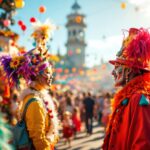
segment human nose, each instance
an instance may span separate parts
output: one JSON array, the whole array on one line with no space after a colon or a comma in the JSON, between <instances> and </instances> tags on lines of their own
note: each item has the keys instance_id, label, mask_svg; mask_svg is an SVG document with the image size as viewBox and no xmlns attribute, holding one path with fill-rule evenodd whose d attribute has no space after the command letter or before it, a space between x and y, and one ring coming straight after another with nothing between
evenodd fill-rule
<instances>
[{"instance_id":1,"label":"human nose","mask_svg":"<svg viewBox=\"0 0 150 150\"><path fill-rule=\"evenodd\" d=\"M52 74L50 77L50 78L52 81L54 77L53 76Z\"/></svg>"},{"instance_id":2,"label":"human nose","mask_svg":"<svg viewBox=\"0 0 150 150\"><path fill-rule=\"evenodd\" d=\"M116 74L114 68L111 73L113 75L115 75Z\"/></svg>"}]
</instances>

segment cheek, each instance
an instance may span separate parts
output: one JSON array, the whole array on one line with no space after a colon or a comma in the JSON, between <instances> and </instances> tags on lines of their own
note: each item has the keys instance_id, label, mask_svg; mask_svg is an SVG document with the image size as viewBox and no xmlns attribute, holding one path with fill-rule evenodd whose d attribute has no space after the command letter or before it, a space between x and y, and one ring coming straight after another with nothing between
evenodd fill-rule
<instances>
[{"instance_id":1,"label":"cheek","mask_svg":"<svg viewBox=\"0 0 150 150\"><path fill-rule=\"evenodd\" d=\"M48 76L42 75L40 79L43 84L47 83L47 79L48 81L47 77Z\"/></svg>"},{"instance_id":2,"label":"cheek","mask_svg":"<svg viewBox=\"0 0 150 150\"><path fill-rule=\"evenodd\" d=\"M121 69L123 70L119 72L118 71L117 76L115 81L117 86L124 85L125 81L124 69Z\"/></svg>"},{"instance_id":3,"label":"cheek","mask_svg":"<svg viewBox=\"0 0 150 150\"><path fill-rule=\"evenodd\" d=\"M111 73L114 77L116 73L115 74L115 70L111 70L113 71Z\"/></svg>"},{"instance_id":4,"label":"cheek","mask_svg":"<svg viewBox=\"0 0 150 150\"><path fill-rule=\"evenodd\" d=\"M44 72L43 77L45 80L49 79L50 75L49 73L45 73Z\"/></svg>"},{"instance_id":5,"label":"cheek","mask_svg":"<svg viewBox=\"0 0 150 150\"><path fill-rule=\"evenodd\" d=\"M115 75L116 75L118 79L122 77L124 73L122 72L124 72L122 67L118 67L115 71Z\"/></svg>"}]
</instances>

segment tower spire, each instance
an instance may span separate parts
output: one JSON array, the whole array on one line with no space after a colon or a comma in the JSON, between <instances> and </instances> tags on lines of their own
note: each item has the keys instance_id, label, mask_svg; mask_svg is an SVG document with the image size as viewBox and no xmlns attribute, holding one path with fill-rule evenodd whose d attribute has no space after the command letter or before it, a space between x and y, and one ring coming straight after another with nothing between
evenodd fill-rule
<instances>
[{"instance_id":1,"label":"tower spire","mask_svg":"<svg viewBox=\"0 0 150 150\"><path fill-rule=\"evenodd\" d=\"M81 9L81 7L78 3L77 0L75 0L75 2L72 7L72 9L76 12L78 12L79 9Z\"/></svg>"}]
</instances>

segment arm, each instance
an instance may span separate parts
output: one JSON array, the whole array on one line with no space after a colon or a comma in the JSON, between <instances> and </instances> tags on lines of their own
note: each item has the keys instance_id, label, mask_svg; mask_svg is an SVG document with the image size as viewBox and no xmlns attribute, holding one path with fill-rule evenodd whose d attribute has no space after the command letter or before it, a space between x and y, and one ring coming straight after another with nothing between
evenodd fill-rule
<instances>
[{"instance_id":1,"label":"arm","mask_svg":"<svg viewBox=\"0 0 150 150\"><path fill-rule=\"evenodd\" d=\"M45 122L45 116L44 112L43 107L40 103L39 101L35 101L37 102L32 102L29 106L26 113L26 119L25 117L26 121L27 129L29 131L29 135L33 142L33 144L36 150L50 150L50 142L46 139Z\"/></svg>"}]
</instances>

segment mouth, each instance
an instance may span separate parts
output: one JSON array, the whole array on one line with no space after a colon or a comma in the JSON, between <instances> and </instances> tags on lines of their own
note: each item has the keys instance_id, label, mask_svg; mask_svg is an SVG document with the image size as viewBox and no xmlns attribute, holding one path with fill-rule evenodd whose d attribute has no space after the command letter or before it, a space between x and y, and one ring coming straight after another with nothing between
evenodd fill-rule
<instances>
[{"instance_id":1,"label":"mouth","mask_svg":"<svg viewBox=\"0 0 150 150\"><path fill-rule=\"evenodd\" d=\"M117 79L117 75L115 74L113 74L114 81L115 80Z\"/></svg>"},{"instance_id":2,"label":"mouth","mask_svg":"<svg viewBox=\"0 0 150 150\"><path fill-rule=\"evenodd\" d=\"M51 79L48 79L47 82L48 85L51 85L52 81Z\"/></svg>"}]
</instances>

